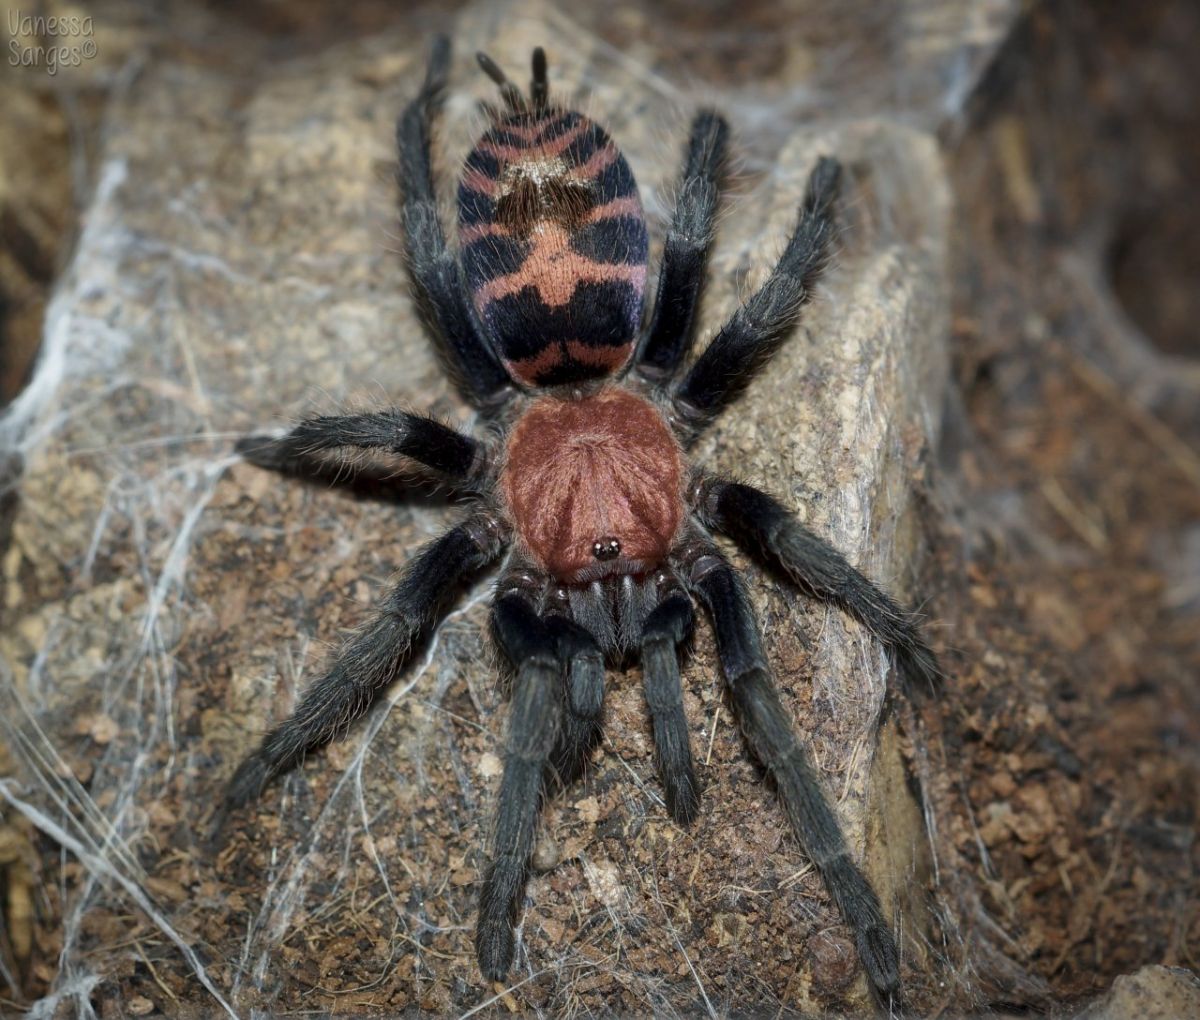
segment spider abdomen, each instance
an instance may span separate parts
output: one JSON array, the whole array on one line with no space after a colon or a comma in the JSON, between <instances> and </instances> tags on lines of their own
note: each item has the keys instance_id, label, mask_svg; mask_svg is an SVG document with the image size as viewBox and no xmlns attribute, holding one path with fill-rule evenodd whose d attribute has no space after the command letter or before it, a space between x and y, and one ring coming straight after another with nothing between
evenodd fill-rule
<instances>
[{"instance_id":1,"label":"spider abdomen","mask_svg":"<svg viewBox=\"0 0 1200 1020\"><path fill-rule=\"evenodd\" d=\"M506 116L485 133L467 158L459 191L459 236L464 274L482 328L512 377L530 386L547 386L607 376L621 369L630 358L642 315L648 248L644 215L632 171L613 141L597 124L577 112L552 108Z\"/></svg>"},{"instance_id":2,"label":"spider abdomen","mask_svg":"<svg viewBox=\"0 0 1200 1020\"><path fill-rule=\"evenodd\" d=\"M500 485L518 536L528 551L548 573L564 583L580 583L613 574L638 574L652 569L666 557L684 516L682 454L663 417L648 401L622 390L612 389L575 401L546 397L531 405L510 433Z\"/></svg>"}]
</instances>

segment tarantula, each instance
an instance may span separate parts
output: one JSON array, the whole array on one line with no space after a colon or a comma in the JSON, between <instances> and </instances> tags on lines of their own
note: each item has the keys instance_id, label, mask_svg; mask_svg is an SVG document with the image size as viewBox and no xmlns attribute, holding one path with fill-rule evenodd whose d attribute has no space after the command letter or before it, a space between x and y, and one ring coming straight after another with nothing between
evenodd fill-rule
<instances>
[{"instance_id":1,"label":"tarantula","mask_svg":"<svg viewBox=\"0 0 1200 1020\"><path fill-rule=\"evenodd\" d=\"M767 281L736 312L686 370L718 202L729 127L717 112L703 109L692 122L676 204L666 240L653 312L642 329L648 254L647 226L630 166L606 132L590 119L549 99L545 52L534 49L528 98L483 53L478 59L505 103L467 158L458 191L458 254L448 247L436 206L430 131L448 79L450 42L438 38L419 94L402 113L397 129L406 261L415 292L448 364L492 427L481 440L419 414L398 410L307 419L282 438L248 437L238 445L245 458L267 468L304 471L338 448L368 448L408 457L474 495L464 519L415 555L374 616L233 776L218 822L359 717L402 668L416 639L436 624L447 600L467 577L504 557L491 611L492 634L512 668L510 718L491 863L483 883L475 941L480 970L490 980L502 979L513 961L515 933L541 799L552 783L576 777L598 737L607 664L640 660L666 807L680 825L697 817L700 797L681 693L680 654L693 629L694 601L708 612L730 697L750 748L772 776L787 816L849 925L872 988L887 1003L899 993L899 952L877 896L856 864L773 683L755 616L742 580L710 536L723 533L813 597L832 602L862 623L891 651L908 678L934 682L939 668L908 613L767 493L690 467L684 449L729 405L790 332L827 261L841 167L834 158L821 157L810 175L794 232Z\"/></svg>"}]
</instances>

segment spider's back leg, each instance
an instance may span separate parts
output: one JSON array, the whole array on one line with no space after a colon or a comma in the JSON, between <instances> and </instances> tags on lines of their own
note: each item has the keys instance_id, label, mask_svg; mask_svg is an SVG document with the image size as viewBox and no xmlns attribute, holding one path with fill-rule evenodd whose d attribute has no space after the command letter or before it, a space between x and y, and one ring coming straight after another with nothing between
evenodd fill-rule
<instances>
[{"instance_id":1,"label":"spider's back leg","mask_svg":"<svg viewBox=\"0 0 1200 1020\"><path fill-rule=\"evenodd\" d=\"M451 45L445 36L438 36L434 42L427 73L420 92L401 114L396 129L399 162L398 175L406 262L418 299L452 371L473 401L489 406L504 400L512 381L488 345L479 334L465 298L458 261L448 249L437 206L432 163L432 121L441 104L448 77Z\"/></svg>"},{"instance_id":2,"label":"spider's back leg","mask_svg":"<svg viewBox=\"0 0 1200 1020\"><path fill-rule=\"evenodd\" d=\"M715 110L702 110L693 118L672 221L665 242L653 315L637 357L637 372L651 381L660 382L673 375L691 347L697 310L706 275L728 139L728 124Z\"/></svg>"},{"instance_id":3,"label":"spider's back leg","mask_svg":"<svg viewBox=\"0 0 1200 1020\"><path fill-rule=\"evenodd\" d=\"M822 156L810 176L795 230L767 281L735 312L692 366L673 393L672 399L678 420L696 435L737 397L791 331L827 263L834 232L833 207L839 188L841 168L837 159Z\"/></svg>"}]
</instances>

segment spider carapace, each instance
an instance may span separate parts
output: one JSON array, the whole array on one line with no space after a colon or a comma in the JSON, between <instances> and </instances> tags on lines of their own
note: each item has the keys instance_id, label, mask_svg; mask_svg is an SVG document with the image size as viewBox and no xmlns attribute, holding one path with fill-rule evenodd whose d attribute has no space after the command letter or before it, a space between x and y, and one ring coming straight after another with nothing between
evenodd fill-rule
<instances>
[{"instance_id":1,"label":"spider carapace","mask_svg":"<svg viewBox=\"0 0 1200 1020\"><path fill-rule=\"evenodd\" d=\"M536 49L528 97L484 54L478 58L505 103L467 157L458 188L458 251L449 247L439 215L431 155L432 127L450 73L449 41L436 40L423 87L397 126L406 263L431 332L467 396L479 406L488 427L479 439L418 413L398 410L308 419L281 438L250 436L238 445L247 460L281 471L328 473L328 453L350 447L377 449L416 460L471 498L462 520L415 555L370 619L235 774L217 823L358 718L406 665L415 640L436 625L448 600L469 577L500 561L491 614L492 634L512 669L511 704L491 863L482 885L475 944L482 974L499 981L510 969L541 797L579 774L599 736L607 664L640 663L666 808L678 823L689 824L701 808L679 665L700 603L711 619L718 659L750 750L769 771L793 829L817 867L852 933L872 990L885 1005L899 1001L899 952L877 896L859 869L775 687L745 583L711 537L720 532L814 598L832 602L858 620L886 646L906 678L933 684L938 668L912 617L774 498L748 485L706 474L687 459L688 445L732 402L790 332L827 261L841 167L831 156L815 161L792 234L771 274L692 360L689 356L722 182L728 128L717 112L703 109L693 118L651 313L645 317L647 226L631 169L611 138L590 118L550 100L544 52Z\"/></svg>"}]
</instances>

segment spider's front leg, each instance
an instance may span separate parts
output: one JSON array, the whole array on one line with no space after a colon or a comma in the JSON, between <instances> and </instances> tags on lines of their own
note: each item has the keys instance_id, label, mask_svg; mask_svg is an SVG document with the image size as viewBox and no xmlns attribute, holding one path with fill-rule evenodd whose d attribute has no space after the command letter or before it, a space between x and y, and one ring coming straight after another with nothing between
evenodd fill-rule
<instances>
[{"instance_id":1,"label":"spider's front leg","mask_svg":"<svg viewBox=\"0 0 1200 1020\"><path fill-rule=\"evenodd\" d=\"M697 535L686 546L679 560L690 588L711 616L718 655L746 739L754 754L770 772L790 823L819 872L854 937L859 956L874 992L885 1005L897 1006L900 987L898 950L890 927L884 917L877 894L852 859L839 824L776 690L761 645L759 628L743 585L733 568L715 546Z\"/></svg>"},{"instance_id":2,"label":"spider's front leg","mask_svg":"<svg viewBox=\"0 0 1200 1020\"><path fill-rule=\"evenodd\" d=\"M604 659L594 635L572 619L565 592L553 590L545 577L517 563L499 580L492 616L493 635L514 669L505 766L497 808L493 856L481 893L475 945L481 971L489 980L501 980L510 968L514 951L514 929L525 884L541 798L551 783L569 783L581 769L598 735L604 691Z\"/></svg>"},{"instance_id":3,"label":"spider's front leg","mask_svg":"<svg viewBox=\"0 0 1200 1020\"><path fill-rule=\"evenodd\" d=\"M600 721L605 689L605 671L603 654L594 636L571 618L570 610L563 591L560 595L550 595L545 622L555 639L558 653L563 664L565 685L564 710L559 740L551 758L551 778L560 788L568 785L582 772L588 757L600 734Z\"/></svg>"},{"instance_id":4,"label":"spider's front leg","mask_svg":"<svg viewBox=\"0 0 1200 1020\"><path fill-rule=\"evenodd\" d=\"M496 815L493 860L487 872L481 894L476 934L476 948L480 969L488 980L501 981L511 965L514 952L514 928L526 879L547 765L559 739L562 709L560 686L563 670L558 633L539 614L542 580L517 567L500 580L491 615L494 636L514 669L505 763Z\"/></svg>"},{"instance_id":5,"label":"spider's front leg","mask_svg":"<svg viewBox=\"0 0 1200 1020\"><path fill-rule=\"evenodd\" d=\"M705 476L693 489L693 507L705 525L730 537L765 566L781 568L794 583L811 596L832 602L861 623L896 656L903 678L915 694L936 691L942 676L936 659L918 629L913 615L903 610L886 591L851 566L840 552L800 523L788 509L772 497L748 485Z\"/></svg>"},{"instance_id":6,"label":"spider's front leg","mask_svg":"<svg viewBox=\"0 0 1200 1020\"><path fill-rule=\"evenodd\" d=\"M302 421L284 436L250 435L238 441L234 447L247 461L263 468L306 477L323 477L331 473L331 466L322 454L348 447L381 450L411 458L450 480L469 484L484 468L483 446L478 441L430 417L396 410L339 416L322 416Z\"/></svg>"},{"instance_id":7,"label":"spider's front leg","mask_svg":"<svg viewBox=\"0 0 1200 1020\"><path fill-rule=\"evenodd\" d=\"M501 524L488 513L479 513L425 546L409 564L398 581L385 598L379 612L343 650L326 673L308 688L293 714L265 737L258 751L243 761L229 784L224 802L214 819L211 838L217 839L228 813L258 798L269 781L295 767L307 753L333 740L368 709L378 692L394 680L404 665L416 638L436 621L447 598L469 576L496 559L508 540Z\"/></svg>"},{"instance_id":8,"label":"spider's front leg","mask_svg":"<svg viewBox=\"0 0 1200 1020\"><path fill-rule=\"evenodd\" d=\"M641 653L645 696L651 714L654 742L668 809L672 817L682 825L689 825L699 811L700 793L694 767L687 721L684 711L678 649L691 635L694 619L691 600L673 574L664 571L662 599L646 619L641 640Z\"/></svg>"}]
</instances>

